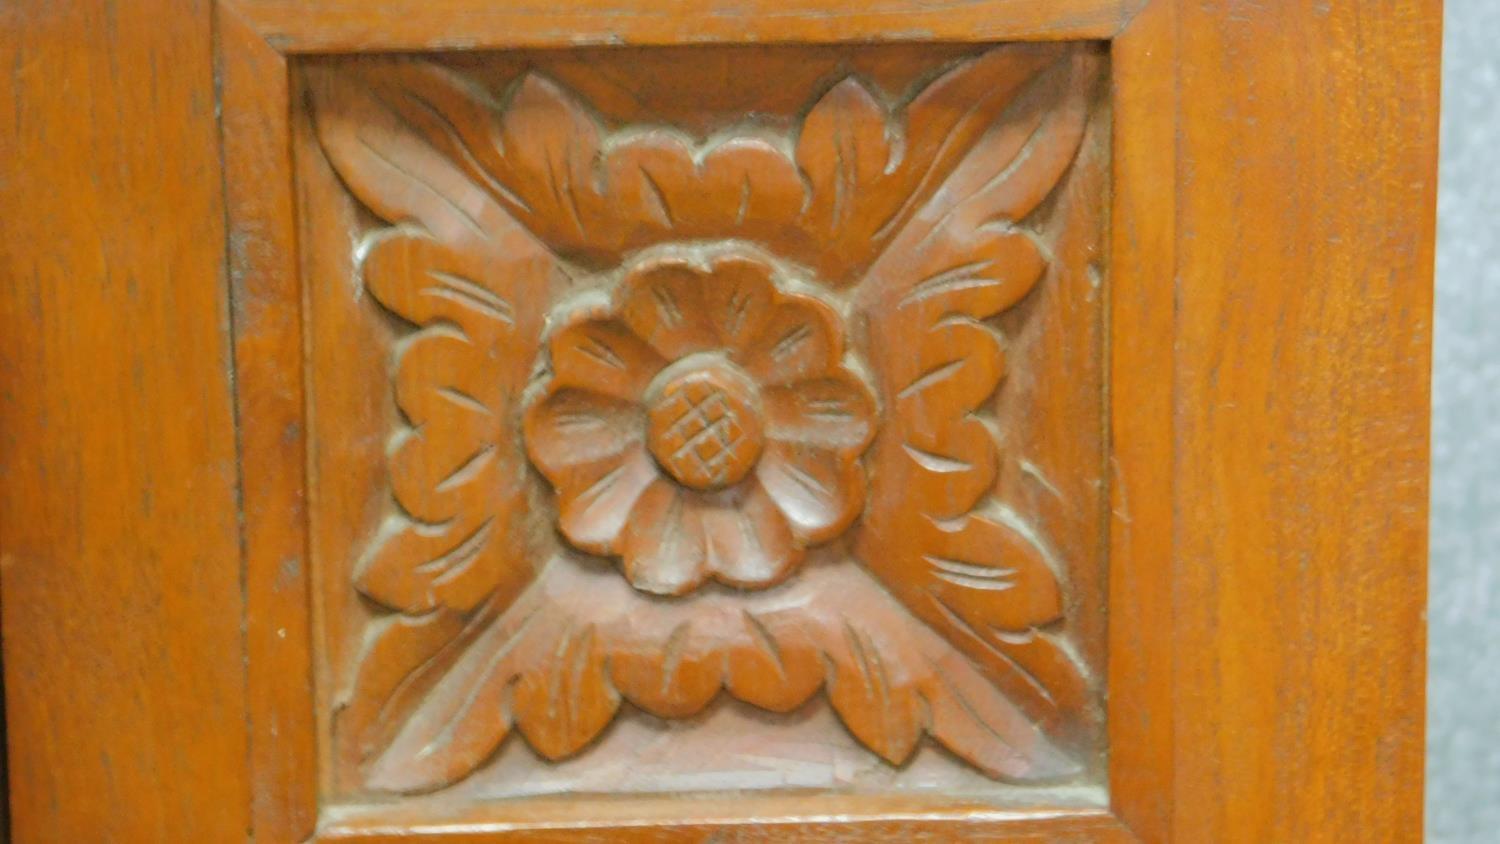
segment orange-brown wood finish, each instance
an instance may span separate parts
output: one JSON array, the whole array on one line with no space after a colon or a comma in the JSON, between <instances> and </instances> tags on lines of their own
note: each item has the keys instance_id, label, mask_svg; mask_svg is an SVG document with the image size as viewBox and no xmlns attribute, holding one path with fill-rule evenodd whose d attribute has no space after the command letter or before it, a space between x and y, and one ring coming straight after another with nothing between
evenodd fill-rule
<instances>
[{"instance_id":1,"label":"orange-brown wood finish","mask_svg":"<svg viewBox=\"0 0 1500 844\"><path fill-rule=\"evenodd\" d=\"M19 3L0 13L17 95L9 100L3 249L0 540L12 820L17 840L586 840L1407 841L1421 836L1421 617L1438 2L1345 5L1091 1L709 3L694 14L650 0L543 7L471 1L229 0L177 9Z\"/></svg>"},{"instance_id":2,"label":"orange-brown wood finish","mask_svg":"<svg viewBox=\"0 0 1500 844\"><path fill-rule=\"evenodd\" d=\"M735 123L703 122L701 140L673 125L602 114L554 81L551 56L525 57L496 84L421 61L322 63L308 73L316 147L298 150L340 177L331 191L394 224L352 232L315 210L316 181L307 180L307 230L336 259L358 241L355 266L311 264L315 440L393 440L377 483L343 484L380 455L318 458L318 488L385 518L314 512L315 523L353 526L355 545L327 545L315 563L327 572L328 637L357 636L348 658L331 649L326 682L340 698L334 740L356 763L341 779L360 791L427 792L465 778L503 748L511 726L542 760L587 759L622 707L696 728L721 694L775 714L800 710L822 691L850 734L893 766L909 762L925 736L993 778L1054 781L1086 772L1079 722L1090 715L1087 669L1070 655L1063 586L1098 581L1099 553L1063 556L1047 535L1081 525L1087 548L1097 540L1103 451L1097 427L1076 422L1099 414L1099 294L1084 262L1100 252L1102 131L1080 156L1100 77L1098 48L1015 46L934 59L919 52L750 50L727 61L721 90L694 91L693 116L723 110ZM569 71L583 87L627 90L647 109L670 110L673 80L701 71L703 52L596 54ZM761 746L748 770L715 769L668 743L660 772L640 760L622 789L663 789L689 770L744 789L778 752ZM815 67L804 113L771 110L788 82L764 71L800 60ZM322 396L379 396L393 389L397 411L381 430ZM363 375L350 359L388 347L392 369ZM347 600L352 588L394 612L363 619ZM1017 400L1002 387L1008 361L1032 387ZM1026 301L1033 307L1000 330L981 321ZM412 326L379 343L382 309ZM747 749L777 722L739 727ZM1077 521L1049 520L1036 492ZM1044 419L1035 443L1014 417ZM1046 399L1082 394L1073 414ZM829 773L828 786L855 785L858 778ZM930 80L903 78L914 59ZM870 88L855 67L894 88ZM1100 611L1086 589L1078 611Z\"/></svg>"},{"instance_id":3,"label":"orange-brown wood finish","mask_svg":"<svg viewBox=\"0 0 1500 844\"><path fill-rule=\"evenodd\" d=\"M250 719L248 766L255 782L305 782L316 777L316 750L310 692L312 654L309 643L305 418L302 321L296 255L296 231L287 145L289 87L284 59L231 12L217 17L225 193L237 399L237 422L241 456L258 455L255 473L244 473L241 480L243 583L246 618L245 652L249 711L263 714ZM311 833L316 820L317 802L307 789L259 788L252 797L259 835L272 840L301 840Z\"/></svg>"},{"instance_id":4,"label":"orange-brown wood finish","mask_svg":"<svg viewBox=\"0 0 1500 844\"><path fill-rule=\"evenodd\" d=\"M1146 0L932 0L878 0L856 5L820 0L730 0L700 4L689 12L672 0L575 0L563 6L532 0L496 5L464 0L388 0L375 9L361 0L239 0L233 5L271 44L290 53L363 52L376 45L387 50L473 50L528 47L576 47L590 45L656 45L757 43L988 42L1011 40L1099 39L1113 37Z\"/></svg>"},{"instance_id":5,"label":"orange-brown wood finish","mask_svg":"<svg viewBox=\"0 0 1500 844\"><path fill-rule=\"evenodd\" d=\"M1434 2L1297 8L1274 3L1240 19L1212 5L1183 4L1177 26L1196 37L1180 40L1177 231L1178 298L1174 379L1174 613L1184 638L1175 645L1175 839L1210 840L1247 830L1264 840L1419 840L1422 828L1422 724L1430 347L1440 5ZM1199 98L1236 104L1234 113L1187 107ZM1273 51L1265 42L1295 31L1297 42Z\"/></svg>"},{"instance_id":6,"label":"orange-brown wood finish","mask_svg":"<svg viewBox=\"0 0 1500 844\"><path fill-rule=\"evenodd\" d=\"M0 44L11 93L4 98L3 209L0 218L0 565L12 839L16 841L235 841L249 826L237 484L224 240L209 6L205 3L143 2L124 4L8 4L0 14Z\"/></svg>"},{"instance_id":7,"label":"orange-brown wood finish","mask_svg":"<svg viewBox=\"0 0 1500 844\"><path fill-rule=\"evenodd\" d=\"M1173 614L1171 568L1161 562L1172 556L1173 446L1173 354L1177 290L1161 280L1163 268L1175 267L1176 191L1161 188L1176 181L1175 6L1157 2L1145 9L1113 43L1111 70L1115 84L1109 354L1110 504L1109 592L1110 630L1107 686L1112 699L1130 704L1111 707L1109 774L1111 802L1123 821L1145 841L1170 841L1173 780L1174 699L1170 685L1174 636L1161 621Z\"/></svg>"}]
</instances>

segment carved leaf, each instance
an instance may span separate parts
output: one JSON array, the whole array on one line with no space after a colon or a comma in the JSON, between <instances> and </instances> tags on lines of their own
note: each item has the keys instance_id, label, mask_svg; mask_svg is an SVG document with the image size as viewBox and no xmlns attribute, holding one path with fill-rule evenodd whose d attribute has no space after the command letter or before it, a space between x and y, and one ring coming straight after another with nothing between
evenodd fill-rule
<instances>
[{"instance_id":1,"label":"carved leaf","mask_svg":"<svg viewBox=\"0 0 1500 844\"><path fill-rule=\"evenodd\" d=\"M1018 303L1044 274L1046 259L1022 223L1058 184L1080 145L1097 71L1093 55L1076 51L1049 65L982 127L968 127L977 137L921 207L910 215L872 264L856 292L856 305L869 323L867 351L890 410L875 443L869 504L855 538L856 553L905 605L963 647L994 681L1043 723L1056 723L1065 707L1082 705L1084 685L1077 665L1050 640L1033 631L1060 618L1063 609L1055 572L1039 539L1026 533L997 504L974 512L995 490L999 459L995 436L976 413L996 391L1004 372L1003 340L985 320ZM956 87L963 82L962 70L946 84Z\"/></svg>"},{"instance_id":2,"label":"carved leaf","mask_svg":"<svg viewBox=\"0 0 1500 844\"><path fill-rule=\"evenodd\" d=\"M514 282L488 261L487 251L464 251L457 246L439 241L422 231L396 229L378 236L366 250L360 267L366 287L384 307L417 326L449 324L464 338L480 349L501 343L500 351L518 351L523 339L516 334L518 316ZM515 263L525 276L545 277L553 262L537 255L530 267L514 255L507 264Z\"/></svg>"},{"instance_id":3,"label":"carved leaf","mask_svg":"<svg viewBox=\"0 0 1500 844\"><path fill-rule=\"evenodd\" d=\"M390 740L391 736L380 731L390 724L384 716L388 710L405 711L402 701L420 696L423 691L423 676L440 661L438 655L464 628L459 613L440 611L417 617L393 614L380 622L370 630L357 662L358 670L337 713L338 729L351 738L349 744L362 759Z\"/></svg>"},{"instance_id":4,"label":"carved leaf","mask_svg":"<svg viewBox=\"0 0 1500 844\"><path fill-rule=\"evenodd\" d=\"M440 605L466 610L480 603L505 574L501 540L493 536L500 515L495 508L497 493L519 496L522 491L508 486L501 472L516 465L501 454L499 410L505 405L496 383L485 377L490 370L468 338L440 324L415 334L396 357L396 402L413 427L397 434L388 459L392 490L404 513L390 519L391 534L375 544L356 577L368 596L408 611L425 611Z\"/></svg>"},{"instance_id":5,"label":"carved leaf","mask_svg":"<svg viewBox=\"0 0 1500 844\"><path fill-rule=\"evenodd\" d=\"M814 637L792 614L754 615L742 609L741 616L743 631L728 637L725 688L735 698L773 712L790 712L804 705L823 686L825 669L822 654Z\"/></svg>"},{"instance_id":6,"label":"carved leaf","mask_svg":"<svg viewBox=\"0 0 1500 844\"><path fill-rule=\"evenodd\" d=\"M804 225L813 235L813 253L803 259L836 286L855 280L875 256L887 252L892 239L977 142L1013 104L1018 92L1064 53L1058 44L1011 45L961 62L924 87L896 116L857 80L849 78L836 85L811 108L803 124L794 155L808 180L811 195L803 216ZM904 135L896 139L889 128L896 121L905 126Z\"/></svg>"},{"instance_id":7,"label":"carved leaf","mask_svg":"<svg viewBox=\"0 0 1500 844\"><path fill-rule=\"evenodd\" d=\"M928 734L994 777L1021 780L1051 779L1074 773L1079 766L1057 748L951 644L915 619L852 560L821 565L778 590L747 594L701 593L669 603L657 603L611 572L587 569L559 557L520 598L469 640L387 745L373 751L366 782L372 789L409 792L432 790L464 776L497 749L514 724L537 753L551 759L564 758L593 741L611 721L622 697L662 718L698 713L723 688L744 701L777 711L796 710L826 682L829 701L856 739L896 765L908 759L923 734Z\"/></svg>"},{"instance_id":8,"label":"carved leaf","mask_svg":"<svg viewBox=\"0 0 1500 844\"><path fill-rule=\"evenodd\" d=\"M429 670L435 677L409 709L386 711L385 732L394 734L387 745L367 749L366 785L377 790L415 792L440 787L464 776L486 758L509 733L512 721L505 700L506 684L492 682L496 666L509 660L546 658L533 650L551 643L558 626L523 609L526 592L512 607L514 611L495 621L492 616L475 627L479 634L453 644L457 656L443 664L434 663Z\"/></svg>"},{"instance_id":9,"label":"carved leaf","mask_svg":"<svg viewBox=\"0 0 1500 844\"><path fill-rule=\"evenodd\" d=\"M722 685L724 660L713 638L695 630L691 622L685 621L671 632L664 643L642 642L633 647L622 641L610 650L610 677L622 694L636 706L660 716L679 718L694 715L708 705L718 693Z\"/></svg>"},{"instance_id":10,"label":"carved leaf","mask_svg":"<svg viewBox=\"0 0 1500 844\"><path fill-rule=\"evenodd\" d=\"M361 248L360 272L367 289L382 305L417 328L398 348L392 370L397 404L409 425L392 442L389 459L392 493L401 510L388 518L358 567L357 582L366 595L392 608L420 614L441 606L470 611L498 590L507 600L532 577L531 553L521 540L526 531L512 529L525 514L525 462L512 409L530 372L527 354L540 332L544 305L534 291L556 285L560 266L480 185L481 173L463 168L391 102L400 95L363 77L314 67L308 73L316 129L330 164L357 198L396 227L380 232Z\"/></svg>"},{"instance_id":11,"label":"carved leaf","mask_svg":"<svg viewBox=\"0 0 1500 844\"><path fill-rule=\"evenodd\" d=\"M774 245L778 253L812 268L831 285L849 284L867 267L1033 77L1066 51L1060 44L1013 45L963 61L923 88L897 115L857 79L845 78L814 104L803 122L790 158L774 140L749 133L701 143L663 126L614 131L558 84L537 72L526 73L500 101L456 72L431 63L406 60L368 60L346 74L360 80L369 109L448 160L448 169L466 180L553 250L604 266L617 263L626 252L669 239L741 237ZM907 130L898 139L887 128L902 117Z\"/></svg>"},{"instance_id":12,"label":"carved leaf","mask_svg":"<svg viewBox=\"0 0 1500 844\"><path fill-rule=\"evenodd\" d=\"M313 105L315 130L328 160L350 191L379 217L392 223L412 222L437 240L464 253L492 258L505 268L518 258L546 258L546 254L480 186L441 149L434 146L393 104L386 94L359 73L314 66L307 69L308 92Z\"/></svg>"},{"instance_id":13,"label":"carved leaf","mask_svg":"<svg viewBox=\"0 0 1500 844\"><path fill-rule=\"evenodd\" d=\"M1037 540L1023 534L1020 529L986 517L971 514L956 521L956 526L930 521L918 539L928 571L930 596L976 629L1025 630L1052 622L1062 614L1062 599L1056 576L1050 567Z\"/></svg>"},{"instance_id":14,"label":"carved leaf","mask_svg":"<svg viewBox=\"0 0 1500 844\"><path fill-rule=\"evenodd\" d=\"M907 669L889 649L884 650L853 622L846 619L841 640L829 648L832 671L828 684L829 700L848 728L860 741L891 763L897 765L903 764L914 750L923 730L921 701L916 690L904 674Z\"/></svg>"},{"instance_id":15,"label":"carved leaf","mask_svg":"<svg viewBox=\"0 0 1500 844\"><path fill-rule=\"evenodd\" d=\"M572 755L594 739L613 718L621 697L605 676L603 652L607 645L600 642L597 628L593 624L580 623L571 626L560 637L548 659L534 664L533 669L521 675L514 686L512 706L517 725L531 745L546 758L557 760Z\"/></svg>"},{"instance_id":16,"label":"carved leaf","mask_svg":"<svg viewBox=\"0 0 1500 844\"><path fill-rule=\"evenodd\" d=\"M811 187L809 204L803 215L810 228L831 234L828 264L846 267L857 263L869 252L869 245L838 235L853 230L871 234L885 208L873 207L893 175L887 170L896 156L887 133L889 118L886 108L857 80L851 77L839 83L813 106L803 123L796 151L797 162L807 176ZM889 198L879 204L890 205Z\"/></svg>"},{"instance_id":17,"label":"carved leaf","mask_svg":"<svg viewBox=\"0 0 1500 844\"><path fill-rule=\"evenodd\" d=\"M561 275L557 261L477 185L482 174L465 170L387 102L389 94L355 76L310 67L308 80L318 136L331 165L356 198L392 225L361 246L359 270L366 289L387 309L416 328L397 348L392 370L397 405L409 425L393 439L388 457L392 494L400 510L388 517L357 568L356 584L379 603L423 617L389 619L375 629L339 721L359 753L404 742L435 718L427 692L457 662L481 652L461 650L463 623L454 612L508 604L532 577L531 551L524 542L525 464L512 411L529 371L526 350L534 346L542 324L543 303L534 292L554 286ZM371 781L404 785L413 777L434 781L498 738L460 730L448 735L445 753L413 754L401 772L371 770Z\"/></svg>"},{"instance_id":18,"label":"carved leaf","mask_svg":"<svg viewBox=\"0 0 1500 844\"><path fill-rule=\"evenodd\" d=\"M936 739L952 752L991 776L1002 777L1019 766L1038 764L1032 755L1045 756L1053 751L1042 744L1027 746L1014 735L996 728L1017 717L1017 712L1006 698L995 694L993 686L982 676L973 672L958 654L947 654L930 663L933 690L924 696L928 706L929 730ZM1052 760L1058 773L1066 771L1068 763L1059 756Z\"/></svg>"},{"instance_id":19,"label":"carved leaf","mask_svg":"<svg viewBox=\"0 0 1500 844\"><path fill-rule=\"evenodd\" d=\"M399 60L366 62L357 73L369 95L395 120L449 160L487 199L556 252L602 266L617 264L625 252L665 240L738 236L800 244L799 251L808 251L811 243L796 223L806 190L790 159L770 140L741 136L703 146L670 129L650 128L614 135L581 103L553 80L533 71L524 75L500 103L459 74L431 63Z\"/></svg>"},{"instance_id":20,"label":"carved leaf","mask_svg":"<svg viewBox=\"0 0 1500 844\"><path fill-rule=\"evenodd\" d=\"M942 627L984 665L993 682L1031 711L1044 725L1056 725L1064 712L1077 712L1086 704L1087 684L1067 653L1036 629L1057 621L1062 615L1061 592L1047 550L1013 518L1001 521L993 516L1002 510L992 505L990 514L965 516L954 530L933 522L920 540L929 569L921 576L926 590L915 609L919 615L944 619Z\"/></svg>"}]
</instances>

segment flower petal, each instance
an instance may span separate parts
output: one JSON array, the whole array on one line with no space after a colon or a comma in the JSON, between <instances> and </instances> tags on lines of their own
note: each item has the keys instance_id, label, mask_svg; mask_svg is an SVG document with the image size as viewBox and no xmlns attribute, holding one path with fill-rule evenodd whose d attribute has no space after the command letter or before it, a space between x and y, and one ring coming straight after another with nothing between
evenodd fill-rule
<instances>
[{"instance_id":1,"label":"flower petal","mask_svg":"<svg viewBox=\"0 0 1500 844\"><path fill-rule=\"evenodd\" d=\"M763 330L776 297L771 267L762 261L746 256L726 255L713 262L711 277L705 280L702 290L703 308L717 333L718 344L741 356Z\"/></svg>"},{"instance_id":2,"label":"flower petal","mask_svg":"<svg viewBox=\"0 0 1500 844\"><path fill-rule=\"evenodd\" d=\"M706 579L703 528L697 502L672 482L662 479L648 489L630 514L629 525L622 539L624 573L634 587L646 592L667 595L681 595L693 590Z\"/></svg>"},{"instance_id":3,"label":"flower petal","mask_svg":"<svg viewBox=\"0 0 1500 844\"><path fill-rule=\"evenodd\" d=\"M843 353L839 316L831 306L807 296L790 296L771 308L763 328L739 357L742 365L763 385L781 385L824 375L833 371L839 366Z\"/></svg>"},{"instance_id":4,"label":"flower petal","mask_svg":"<svg viewBox=\"0 0 1500 844\"><path fill-rule=\"evenodd\" d=\"M744 499L721 507L705 507L701 513L708 570L721 582L744 588L762 588L783 579L801 560L804 552L797 544L785 517L765 491L757 484L747 484Z\"/></svg>"},{"instance_id":5,"label":"flower petal","mask_svg":"<svg viewBox=\"0 0 1500 844\"><path fill-rule=\"evenodd\" d=\"M532 462L557 486L567 483L568 468L590 464L622 454L626 449L642 440L646 426L641 406L597 393L573 388L554 390L526 410L524 421L524 438Z\"/></svg>"},{"instance_id":6,"label":"flower petal","mask_svg":"<svg viewBox=\"0 0 1500 844\"><path fill-rule=\"evenodd\" d=\"M853 521L863 505L865 484L862 469L858 463L832 450L814 446L770 441L755 471L760 484L787 518L798 537L810 545L825 541L844 531Z\"/></svg>"},{"instance_id":7,"label":"flower petal","mask_svg":"<svg viewBox=\"0 0 1500 844\"><path fill-rule=\"evenodd\" d=\"M858 455L869 445L874 433L875 403L871 391L854 375L845 371L830 376L766 390L762 397L766 412L766 433L769 438L789 442L800 442L832 449L846 456Z\"/></svg>"},{"instance_id":8,"label":"flower petal","mask_svg":"<svg viewBox=\"0 0 1500 844\"><path fill-rule=\"evenodd\" d=\"M653 377L667 362L619 320L586 314L560 329L552 338L549 345L555 386L570 386L630 401L638 400Z\"/></svg>"},{"instance_id":9,"label":"flower petal","mask_svg":"<svg viewBox=\"0 0 1500 844\"><path fill-rule=\"evenodd\" d=\"M709 279L703 271L680 259L662 258L635 268L624 281L618 295L620 319L638 336L669 361L717 346L717 336L701 303L701 289Z\"/></svg>"},{"instance_id":10,"label":"flower petal","mask_svg":"<svg viewBox=\"0 0 1500 844\"><path fill-rule=\"evenodd\" d=\"M559 495L559 527L572 544L585 551L597 554L615 554L620 535L637 501L652 483L660 478L660 470L642 447L637 446L588 466L579 466L564 483L557 484Z\"/></svg>"}]
</instances>

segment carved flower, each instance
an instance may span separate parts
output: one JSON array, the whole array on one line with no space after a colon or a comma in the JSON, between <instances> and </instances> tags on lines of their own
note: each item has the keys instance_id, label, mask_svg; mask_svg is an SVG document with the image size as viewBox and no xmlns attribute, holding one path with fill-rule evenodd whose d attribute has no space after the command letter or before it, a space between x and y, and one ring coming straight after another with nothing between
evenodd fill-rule
<instances>
[{"instance_id":1,"label":"carved flower","mask_svg":"<svg viewBox=\"0 0 1500 844\"><path fill-rule=\"evenodd\" d=\"M849 527L863 505L866 480L858 459L873 437L874 402L869 389L845 363L841 320L834 308L819 299L777 288L777 270L767 259L742 251L722 251L701 261L667 252L633 262L614 291L610 306L579 311L553 333L549 342L552 376L525 414L524 435L531 459L558 491L560 530L574 546L590 553L619 556L630 583L645 591L680 596L710 578L742 588L764 587L782 579L798 564L808 546L828 541Z\"/></svg>"}]
</instances>

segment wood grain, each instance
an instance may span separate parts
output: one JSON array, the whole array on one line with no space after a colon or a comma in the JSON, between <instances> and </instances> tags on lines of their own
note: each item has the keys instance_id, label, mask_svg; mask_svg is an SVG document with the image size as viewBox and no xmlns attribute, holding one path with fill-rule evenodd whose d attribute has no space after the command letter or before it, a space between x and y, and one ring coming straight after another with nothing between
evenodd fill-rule
<instances>
[{"instance_id":1,"label":"wood grain","mask_svg":"<svg viewBox=\"0 0 1500 844\"><path fill-rule=\"evenodd\" d=\"M0 10L0 49L11 93L0 101L4 194L0 223L0 363L6 385L0 392L0 541L12 824L17 841L185 840L242 840L248 825L234 427L230 397L224 241L208 4L200 2L76 3L19 2Z\"/></svg>"},{"instance_id":2,"label":"wood grain","mask_svg":"<svg viewBox=\"0 0 1500 844\"><path fill-rule=\"evenodd\" d=\"M560 6L532 0L499 4L481 0L229 0L275 47L291 52L359 52L377 44L384 50L478 50L499 48L748 43L966 42L977 43L1010 40L1098 39L1113 36L1144 4L1145 0L943 0L878 0L853 5L835 0L710 0L687 9L673 0L576 0Z\"/></svg>"},{"instance_id":3,"label":"wood grain","mask_svg":"<svg viewBox=\"0 0 1500 844\"><path fill-rule=\"evenodd\" d=\"M1111 804L1120 817L1143 841L1169 841L1172 806L1173 706L1171 675L1174 648L1172 564L1174 519L1173 482L1174 419L1173 356L1175 323L1176 141L1175 6L1157 2L1144 10L1112 44L1114 204L1111 219L1109 378L1110 524L1108 685L1111 704L1108 721Z\"/></svg>"},{"instance_id":4,"label":"wood grain","mask_svg":"<svg viewBox=\"0 0 1500 844\"><path fill-rule=\"evenodd\" d=\"M1370 4L1180 3L1175 408L1175 772L1173 841L1417 841L1422 833L1422 753L1428 401L1440 4L1430 0Z\"/></svg>"},{"instance_id":5,"label":"wood grain","mask_svg":"<svg viewBox=\"0 0 1500 844\"><path fill-rule=\"evenodd\" d=\"M316 818L316 745L313 739L312 646L309 620L302 315L288 143L290 86L285 59L231 11L220 7L217 20L223 160L234 352L239 451L255 467L241 478L250 760L255 834L270 840L302 840L311 834Z\"/></svg>"},{"instance_id":6,"label":"wood grain","mask_svg":"<svg viewBox=\"0 0 1500 844\"><path fill-rule=\"evenodd\" d=\"M717 0L689 15L668 0L496 4L487 0L224 0L216 37L207 2L19 2L0 8L0 66L10 69L13 94L0 102L0 274L0 568L11 819L16 840L299 840L312 830L313 795L357 792L357 752L331 747L313 764L315 735L329 736L369 621L387 611L350 589L347 564L387 513L372 494L387 484L385 438L398 415L383 354L409 325L340 307L358 268L347 241L325 235L383 225L345 196L328 164L286 151L318 144L287 54L450 50L439 61L498 90L532 61L594 105L603 121L679 123L691 134L762 107L775 132L802 118L804 92L841 66L875 88L925 76L924 62L955 60L994 40L1111 39L1114 198L1110 255L1100 262L1088 237L1054 245L1061 261L1084 255L1085 271L1042 286L996 323L1029 339L1009 351L1014 376L1028 341L1055 366L1073 351L1024 330L1080 308L1078 279L1101 278L1110 305L1108 667L1110 809L1069 802L1034 810L886 795L475 803L415 797L407 806L325 807L318 840L830 840L1333 841L1404 841L1420 839L1427 383L1439 0L1326 3L1136 0L874 0ZM429 614L401 618L417 631L372 664L390 666L458 635L469 604L459 595ZM773 43L807 43L806 60L758 59L781 90L738 100L732 66ZM685 75L671 50L637 52L637 90L601 73L613 45L697 44L701 73ZM997 490L1031 489L1034 524L1065 527L1082 548L1077 515L1042 498L1033 472L1002 465ZM1100 422L1080 394L1039 396L1033 384L1010 400ZM296 434L299 349L311 374L334 371ZM634 695L663 709L697 704L688 690L657 700L650 659L636 667ZM1098 577L1071 579L1069 630L1103 630L1102 608L1073 628ZM220 43L227 173L220 173L212 48ZM902 42L883 60L862 64L850 54L860 42ZM309 321L332 339L302 346L296 314L305 292ZM1090 477L1079 471L1056 486L1087 506ZM298 559L301 496L318 491L306 514L308 559ZM1089 446L1036 448L1066 464ZM389 691L406 675L389 669L368 680ZM236 410L246 483L236 490ZM231 343L230 296L246 332ZM1033 438L1054 430L1045 422L1013 429ZM303 444L315 472L298 480ZM307 665L328 661L308 691ZM291 168L301 193L291 218Z\"/></svg>"}]
</instances>

